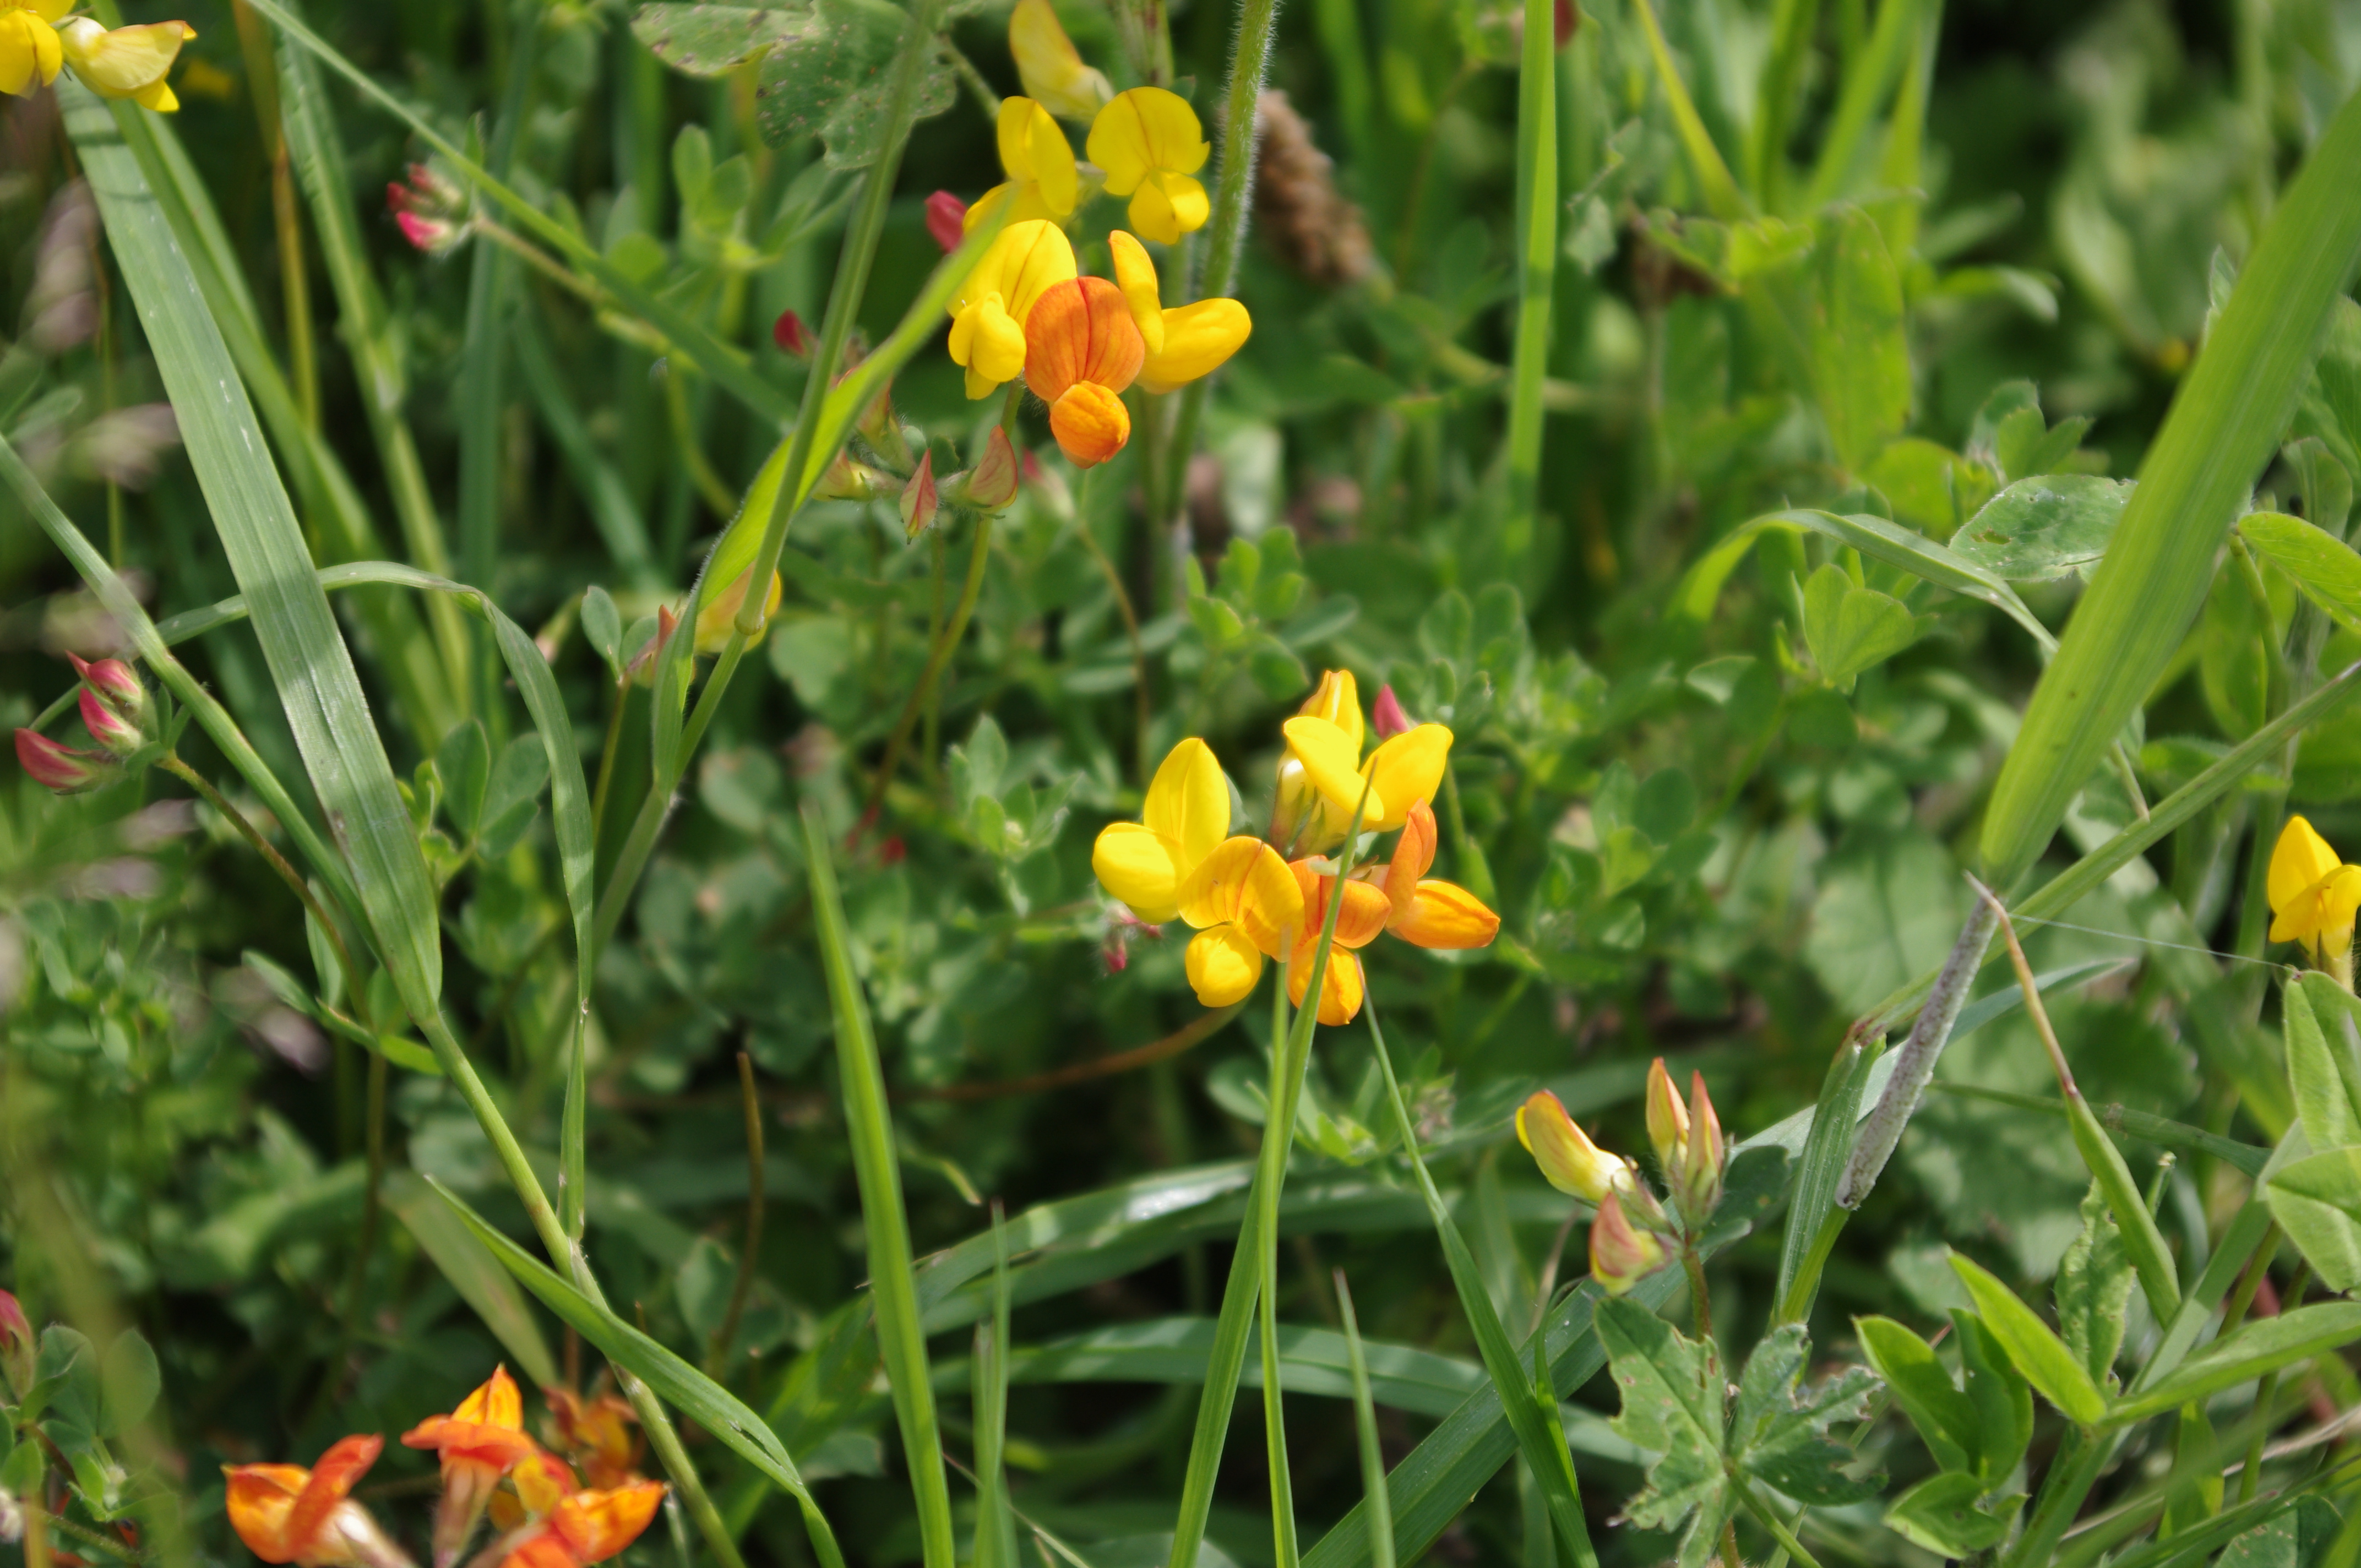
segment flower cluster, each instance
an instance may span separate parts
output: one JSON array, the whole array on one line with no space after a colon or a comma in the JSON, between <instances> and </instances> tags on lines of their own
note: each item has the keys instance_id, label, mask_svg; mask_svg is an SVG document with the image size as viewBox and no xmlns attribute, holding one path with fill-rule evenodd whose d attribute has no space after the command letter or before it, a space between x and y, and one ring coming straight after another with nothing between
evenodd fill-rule
<instances>
[{"instance_id":1,"label":"flower cluster","mask_svg":"<svg viewBox=\"0 0 2361 1568\"><path fill-rule=\"evenodd\" d=\"M125 764L155 739L156 711L137 674L124 661L109 658L92 663L68 653L82 682L78 701L83 724L99 749L93 751L61 744L31 729L17 729L14 738L20 766L32 780L60 795L85 793L118 782L127 773Z\"/></svg>"},{"instance_id":2,"label":"flower cluster","mask_svg":"<svg viewBox=\"0 0 2361 1568\"><path fill-rule=\"evenodd\" d=\"M0 0L0 92L22 97L53 82L62 68L71 65L78 81L103 98L128 98L154 111L172 112L179 103L166 78L184 42L196 35L193 28L178 20L108 28L90 17L71 16L75 0Z\"/></svg>"},{"instance_id":3,"label":"flower cluster","mask_svg":"<svg viewBox=\"0 0 2361 1568\"><path fill-rule=\"evenodd\" d=\"M1135 384L1148 393L1163 393L1210 373L1231 356L1251 334L1251 318L1237 301L1218 298L1165 309L1157 269L1140 238L1170 246L1205 223L1211 207L1196 174L1209 153L1197 115L1186 100L1165 89L1142 86L1111 96L1104 77L1083 63L1046 0L1023 0L1012 15L1009 41L1028 94L1002 102L996 140L1005 180L962 211L956 198L940 192L928 204L929 224L945 241L1005 209L1009 222L951 300L950 354L965 369L967 395L978 400L1018 378L1049 407L1052 431L1069 459L1085 468L1105 461L1128 443L1131 419L1120 395ZM1066 227L1082 199L1086 181L1057 117L1093 116L1085 149L1106 192L1128 199L1130 231L1116 229L1108 236L1112 280L1082 274Z\"/></svg>"},{"instance_id":4,"label":"flower cluster","mask_svg":"<svg viewBox=\"0 0 2361 1568\"><path fill-rule=\"evenodd\" d=\"M646 1529L667 1491L664 1484L640 1479L628 1466L637 1451L622 1417L603 1399L586 1402L562 1390L550 1391L557 1440L586 1462L593 1485L581 1486L567 1461L544 1450L522 1430L522 1398L517 1385L501 1367L452 1412L425 1420L401 1439L406 1446L434 1451L440 1459L442 1489L432 1536L434 1568L453 1568L488 1515L498 1533L469 1568L586 1568L620 1552ZM228 1519L242 1540L265 1563L311 1568L412 1568L408 1558L350 1492L383 1451L383 1439L371 1433L340 1439L311 1467L266 1464L226 1466Z\"/></svg>"},{"instance_id":5,"label":"flower cluster","mask_svg":"<svg viewBox=\"0 0 2361 1568\"><path fill-rule=\"evenodd\" d=\"M2271 940L2299 942L2310 961L2350 991L2354 985L2352 956L2356 913L2361 910L2361 867L2345 864L2304 817L2290 817L2275 846L2268 871L2267 894L2274 917L2268 934Z\"/></svg>"},{"instance_id":6,"label":"flower cluster","mask_svg":"<svg viewBox=\"0 0 2361 1568\"><path fill-rule=\"evenodd\" d=\"M1661 1200L1641 1178L1631 1159L1599 1148L1577 1125L1554 1092L1540 1091L1519 1108L1515 1120L1516 1134L1552 1186L1598 1207L1589 1239L1591 1274L1610 1295L1622 1295L1702 1236L1722 1195L1729 1149L1701 1074L1693 1074L1690 1099L1685 1106L1661 1058L1653 1062L1647 1080L1645 1121L1666 1193Z\"/></svg>"},{"instance_id":7,"label":"flower cluster","mask_svg":"<svg viewBox=\"0 0 2361 1568\"><path fill-rule=\"evenodd\" d=\"M1110 824L1093 844L1093 866L1104 889L1150 927L1180 917L1196 931L1183 960L1194 993L1207 1007L1231 1006L1253 992L1267 959L1283 962L1291 1001L1302 1004L1331 897L1342 897L1318 1006L1319 1022L1336 1026L1358 1014L1365 983L1356 952L1384 931L1429 948L1482 948L1498 933L1499 916L1466 890L1426 875L1434 859L1437 828L1429 801L1441 782L1453 734L1441 724L1401 725L1364 759L1365 726L1352 674L1331 671L1300 713L1283 726L1286 742L1268 837L1230 836L1232 792L1210 748L1196 737L1181 740L1164 760L1148 789L1140 822ZM1338 866L1323 853L1343 844L1357 824L1360 832L1400 831L1389 859L1359 864L1339 885ZM1388 687L1379 694L1378 712L1400 717Z\"/></svg>"}]
</instances>

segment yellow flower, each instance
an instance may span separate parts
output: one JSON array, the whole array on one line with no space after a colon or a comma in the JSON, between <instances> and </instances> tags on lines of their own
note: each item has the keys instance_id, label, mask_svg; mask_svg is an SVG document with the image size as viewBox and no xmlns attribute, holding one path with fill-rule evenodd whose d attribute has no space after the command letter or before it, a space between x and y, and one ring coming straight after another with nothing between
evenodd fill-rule
<instances>
[{"instance_id":1,"label":"yellow flower","mask_svg":"<svg viewBox=\"0 0 2361 1568\"><path fill-rule=\"evenodd\" d=\"M1077 274L1072 247L1055 224L1038 219L1010 224L988 248L949 306L953 321L948 347L954 361L966 368L967 397L979 400L1024 372L1026 358L1025 323L1041 294L1055 284L1073 280Z\"/></svg>"},{"instance_id":2,"label":"yellow flower","mask_svg":"<svg viewBox=\"0 0 2361 1568\"><path fill-rule=\"evenodd\" d=\"M1104 829L1093 847L1093 868L1104 888L1147 924L1161 924L1180 915L1184 886L1191 875L1225 839L1232 806L1228 786L1212 750L1193 736L1177 744L1160 765L1148 791L1140 824L1115 823Z\"/></svg>"},{"instance_id":3,"label":"yellow flower","mask_svg":"<svg viewBox=\"0 0 2361 1568\"><path fill-rule=\"evenodd\" d=\"M1370 869L1370 877L1383 891L1389 905L1385 927L1400 938L1429 949L1463 949L1488 946L1497 935L1500 917L1468 891L1448 882L1424 876L1433 861L1437 836L1435 819L1427 801L1414 800L1389 865Z\"/></svg>"},{"instance_id":4,"label":"yellow flower","mask_svg":"<svg viewBox=\"0 0 2361 1568\"><path fill-rule=\"evenodd\" d=\"M1108 194L1131 197L1128 212L1131 227L1158 244L1177 244L1181 236L1202 226L1211 214L1203 185L1191 177L1203 165L1210 152L1197 115L1186 100L1165 89L1141 86L1119 94L1097 113L1086 143L1088 157L1105 172Z\"/></svg>"},{"instance_id":5,"label":"yellow flower","mask_svg":"<svg viewBox=\"0 0 2361 1568\"><path fill-rule=\"evenodd\" d=\"M1357 952L1385 928L1389 906L1382 892L1368 883L1349 880L1345 883L1344 905L1338 911L1334 940L1323 981L1318 1014L1320 1023L1334 1027L1347 1024L1356 1015L1365 995L1365 981ZM1327 913L1327 895L1336 878L1317 872L1308 860L1298 860L1288 866L1301 894L1304 918L1294 946L1288 977L1290 1000L1300 1007L1309 988L1311 972Z\"/></svg>"},{"instance_id":6,"label":"yellow flower","mask_svg":"<svg viewBox=\"0 0 2361 1568\"><path fill-rule=\"evenodd\" d=\"M1049 0L1020 0L1010 15L1009 43L1025 93L1056 116L1079 120L1094 115L1111 96L1111 87L1104 74L1085 64L1060 24Z\"/></svg>"},{"instance_id":7,"label":"yellow flower","mask_svg":"<svg viewBox=\"0 0 2361 1568\"><path fill-rule=\"evenodd\" d=\"M1045 219L1063 222L1075 210L1079 187L1076 162L1065 136L1049 112L1034 99L1018 96L1003 100L997 121L997 148L1007 181L993 188L965 211L961 232L967 232L995 212L1003 202L1011 202L1012 221Z\"/></svg>"},{"instance_id":8,"label":"yellow flower","mask_svg":"<svg viewBox=\"0 0 2361 1568\"><path fill-rule=\"evenodd\" d=\"M1454 736L1448 727L1426 723L1388 739L1363 762L1359 751L1367 730L1348 674L1332 671L1302 710L1283 726L1288 746L1274 810L1273 839L1316 851L1341 842L1360 804L1362 830L1383 832L1404 827L1416 802L1430 799L1440 784Z\"/></svg>"},{"instance_id":9,"label":"yellow flower","mask_svg":"<svg viewBox=\"0 0 2361 1568\"><path fill-rule=\"evenodd\" d=\"M2350 989L2352 978L2352 948L2356 910L2361 910L2361 868L2342 863L2334 851L2302 816L2289 819L2274 849L2268 873L2267 892L2275 916L2269 933L2270 939L2300 942L2314 962Z\"/></svg>"},{"instance_id":10,"label":"yellow flower","mask_svg":"<svg viewBox=\"0 0 2361 1568\"><path fill-rule=\"evenodd\" d=\"M1246 999L1258 981L1265 958L1278 959L1290 938L1306 926L1305 906L1296 879L1269 846L1249 835L1226 839L1191 872L1181 891L1180 918L1199 929L1184 954L1184 967L1199 1001L1207 1007L1224 1007Z\"/></svg>"},{"instance_id":11,"label":"yellow flower","mask_svg":"<svg viewBox=\"0 0 2361 1568\"><path fill-rule=\"evenodd\" d=\"M1115 230L1108 236L1115 277L1148 350L1137 381L1145 391L1162 394L1210 373L1230 358L1250 335L1252 321L1243 303L1229 298L1215 298L1172 309L1162 308L1157 270L1140 241L1126 231Z\"/></svg>"},{"instance_id":12,"label":"yellow flower","mask_svg":"<svg viewBox=\"0 0 2361 1568\"><path fill-rule=\"evenodd\" d=\"M71 0L0 0L0 92L23 96L54 81L63 62L60 40L52 24L65 17L74 7Z\"/></svg>"},{"instance_id":13,"label":"yellow flower","mask_svg":"<svg viewBox=\"0 0 2361 1568\"><path fill-rule=\"evenodd\" d=\"M1521 1144L1533 1156L1544 1178L1558 1190L1598 1205L1613 1190L1634 1190L1635 1181L1631 1160L1600 1149L1583 1133L1554 1092L1542 1090L1529 1098L1516 1113L1515 1128Z\"/></svg>"},{"instance_id":14,"label":"yellow flower","mask_svg":"<svg viewBox=\"0 0 2361 1568\"><path fill-rule=\"evenodd\" d=\"M178 20L106 29L88 16L76 16L59 27L63 56L82 82L102 97L128 98L155 112L173 112L179 103L166 78L184 42L196 35L193 28Z\"/></svg>"}]
</instances>

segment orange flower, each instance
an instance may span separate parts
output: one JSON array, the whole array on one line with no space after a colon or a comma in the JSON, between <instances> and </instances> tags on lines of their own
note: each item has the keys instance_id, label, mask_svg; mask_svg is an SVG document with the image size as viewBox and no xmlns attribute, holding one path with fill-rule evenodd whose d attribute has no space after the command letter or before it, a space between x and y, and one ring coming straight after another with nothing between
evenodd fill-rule
<instances>
[{"instance_id":1,"label":"orange flower","mask_svg":"<svg viewBox=\"0 0 2361 1568\"><path fill-rule=\"evenodd\" d=\"M1349 1023L1358 1013L1365 994L1363 971L1356 952L1386 928L1389 907L1385 894L1369 883L1347 879L1321 992L1318 1021L1332 1027ZM1327 915L1328 892L1337 878L1315 872L1309 859L1290 862L1303 897L1303 916L1288 973L1290 1000L1300 1007L1309 988L1311 971Z\"/></svg>"},{"instance_id":2,"label":"orange flower","mask_svg":"<svg viewBox=\"0 0 2361 1568\"><path fill-rule=\"evenodd\" d=\"M433 1530L434 1568L451 1568L473 1534L501 1477L537 1450L532 1439L523 1432L521 1392L513 1380L500 1365L488 1381L472 1393L450 1414L428 1418L401 1437L405 1446L439 1452L443 1488Z\"/></svg>"},{"instance_id":3,"label":"orange flower","mask_svg":"<svg viewBox=\"0 0 2361 1568\"><path fill-rule=\"evenodd\" d=\"M594 1487L615 1488L640 1479L637 1464L642 1453L642 1440L635 1429L636 1418L628 1401L611 1392L585 1398L563 1388L543 1389L552 1415L552 1445L575 1457Z\"/></svg>"},{"instance_id":4,"label":"orange flower","mask_svg":"<svg viewBox=\"0 0 2361 1568\"><path fill-rule=\"evenodd\" d=\"M270 1564L296 1563L299 1568L412 1568L408 1558L386 1535L365 1508L347 1496L382 1452L381 1437L353 1434L333 1444L309 1471L298 1465L263 1464L226 1466L226 1511L235 1530L258 1558Z\"/></svg>"},{"instance_id":5,"label":"orange flower","mask_svg":"<svg viewBox=\"0 0 2361 1568\"><path fill-rule=\"evenodd\" d=\"M1095 277L1082 277L1056 284L1041 294L1025 323L1025 375L1028 388L1049 405L1051 429L1067 458L1084 468L1114 457L1127 442L1131 423L1119 394L1134 382L1146 358L1146 346L1123 293L1115 284Z\"/></svg>"},{"instance_id":6,"label":"orange flower","mask_svg":"<svg viewBox=\"0 0 2361 1568\"><path fill-rule=\"evenodd\" d=\"M570 1466L557 1456L538 1451L519 1463L510 1476L511 1487L494 1492L489 1510L494 1528L504 1535L550 1516L564 1498L582 1489Z\"/></svg>"},{"instance_id":7,"label":"orange flower","mask_svg":"<svg viewBox=\"0 0 2361 1568\"><path fill-rule=\"evenodd\" d=\"M619 1554L644 1531L668 1490L663 1482L641 1482L620 1488L579 1491L557 1499L542 1525L505 1542L498 1568L584 1568Z\"/></svg>"},{"instance_id":8,"label":"orange flower","mask_svg":"<svg viewBox=\"0 0 2361 1568\"><path fill-rule=\"evenodd\" d=\"M1454 883L1424 877L1434 858L1437 830L1432 808L1423 798L1412 801L1389 865L1371 870L1371 880L1383 889L1389 907L1385 927L1402 939L1427 948L1461 949L1488 946L1497 934L1500 918L1473 894Z\"/></svg>"}]
</instances>

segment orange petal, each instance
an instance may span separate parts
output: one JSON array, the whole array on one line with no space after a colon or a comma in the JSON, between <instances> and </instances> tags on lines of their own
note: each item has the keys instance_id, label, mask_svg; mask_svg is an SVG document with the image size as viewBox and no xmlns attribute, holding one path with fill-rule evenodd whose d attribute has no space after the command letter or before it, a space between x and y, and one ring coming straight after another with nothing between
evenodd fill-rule
<instances>
[{"instance_id":1,"label":"orange petal","mask_svg":"<svg viewBox=\"0 0 2361 1568\"><path fill-rule=\"evenodd\" d=\"M1344 905L1337 916L1334 940L1337 947L1350 950L1364 947L1386 927L1391 906L1385 893L1373 883L1349 879L1345 884ZM1303 922L1298 939L1297 954L1306 959L1316 946L1327 917L1327 894L1336 879L1315 872L1307 860L1290 863L1303 898Z\"/></svg>"},{"instance_id":2,"label":"orange petal","mask_svg":"<svg viewBox=\"0 0 2361 1568\"><path fill-rule=\"evenodd\" d=\"M1111 392L1121 392L1136 379L1146 355L1145 345L1122 291L1106 280L1084 276L1056 284L1042 292L1026 319L1026 379L1032 392L1054 405L1072 385L1093 381Z\"/></svg>"},{"instance_id":3,"label":"orange petal","mask_svg":"<svg viewBox=\"0 0 2361 1568\"><path fill-rule=\"evenodd\" d=\"M631 1544L647 1528L666 1493L664 1483L643 1482L611 1490L579 1492L560 1501L551 1517L553 1530L584 1565L611 1557Z\"/></svg>"},{"instance_id":4,"label":"orange petal","mask_svg":"<svg viewBox=\"0 0 2361 1568\"><path fill-rule=\"evenodd\" d=\"M1396 921L1404 917L1415 895L1418 885L1433 864L1438 830L1431 807L1424 800L1413 801L1386 872L1384 883Z\"/></svg>"},{"instance_id":5,"label":"orange petal","mask_svg":"<svg viewBox=\"0 0 2361 1568\"><path fill-rule=\"evenodd\" d=\"M1348 1023L1358 1014L1365 993L1363 971L1356 955L1341 948L1332 948L1323 981L1318 1014L1319 1023L1334 1028ZM1298 960L1289 967L1289 987L1291 1003L1300 1007L1308 988L1312 956L1300 952Z\"/></svg>"},{"instance_id":6,"label":"orange petal","mask_svg":"<svg viewBox=\"0 0 2361 1568\"><path fill-rule=\"evenodd\" d=\"M1094 381L1075 381L1051 404L1050 428L1063 454L1079 467L1090 468L1113 457L1127 444L1130 428L1129 413L1117 393Z\"/></svg>"},{"instance_id":7,"label":"orange petal","mask_svg":"<svg viewBox=\"0 0 2361 1568\"><path fill-rule=\"evenodd\" d=\"M520 1431L523 1425L521 1392L513 1378L507 1373L504 1365L498 1365L490 1377L453 1411L454 1419L477 1421ZM739 597L742 599L746 577L752 573L742 575L737 586Z\"/></svg>"},{"instance_id":8,"label":"orange petal","mask_svg":"<svg viewBox=\"0 0 2361 1568\"><path fill-rule=\"evenodd\" d=\"M355 1434L337 1441L314 1464L286 1520L285 1541L291 1557L302 1557L342 1502L383 1451L383 1439L374 1434Z\"/></svg>"},{"instance_id":9,"label":"orange petal","mask_svg":"<svg viewBox=\"0 0 2361 1568\"><path fill-rule=\"evenodd\" d=\"M1429 879L1416 883L1407 910L1395 913L1389 924L1394 935L1417 946L1436 949L1475 948L1489 945L1497 935L1500 917L1466 890L1442 880Z\"/></svg>"},{"instance_id":10,"label":"orange petal","mask_svg":"<svg viewBox=\"0 0 2361 1568\"><path fill-rule=\"evenodd\" d=\"M225 1509L236 1532L254 1554L266 1563L284 1564L295 1555L287 1540L287 1522L310 1475L303 1467L285 1464L254 1464L223 1467L226 1482Z\"/></svg>"}]
</instances>

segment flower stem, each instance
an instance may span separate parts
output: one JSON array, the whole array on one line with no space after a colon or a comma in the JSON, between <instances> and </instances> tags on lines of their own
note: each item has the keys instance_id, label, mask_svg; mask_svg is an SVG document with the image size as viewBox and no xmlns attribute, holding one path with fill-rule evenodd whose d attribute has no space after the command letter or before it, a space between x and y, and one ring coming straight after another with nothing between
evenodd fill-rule
<instances>
[{"instance_id":1,"label":"flower stem","mask_svg":"<svg viewBox=\"0 0 2361 1568\"><path fill-rule=\"evenodd\" d=\"M890 736L884 758L874 778L861 820L864 825L873 820L882 806L884 796L899 765L902 752L917 719L927 705L951 654L962 638L977 601L989 553L994 520L989 513L979 516L968 569L953 614L935 641L917 685L914 688Z\"/></svg>"}]
</instances>

